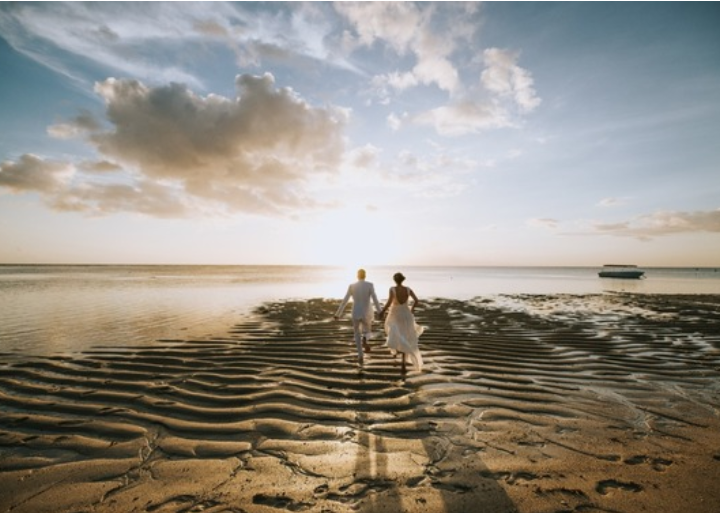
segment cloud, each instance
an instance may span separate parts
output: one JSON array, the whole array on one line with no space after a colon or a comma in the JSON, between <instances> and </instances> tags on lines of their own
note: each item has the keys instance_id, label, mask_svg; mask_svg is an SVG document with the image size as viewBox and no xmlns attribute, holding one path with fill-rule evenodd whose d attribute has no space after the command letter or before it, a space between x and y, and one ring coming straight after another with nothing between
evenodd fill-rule
<instances>
[{"instance_id":1,"label":"cloud","mask_svg":"<svg viewBox=\"0 0 720 513\"><path fill-rule=\"evenodd\" d=\"M557 228L559 224L558 220L550 218L534 218L528 220L526 224L531 227L537 228L548 229L553 230Z\"/></svg>"},{"instance_id":2,"label":"cloud","mask_svg":"<svg viewBox=\"0 0 720 513\"><path fill-rule=\"evenodd\" d=\"M405 116L404 114L402 117L394 113L392 113L387 116L386 121L389 128L393 131L398 131L402 126Z\"/></svg>"},{"instance_id":3,"label":"cloud","mask_svg":"<svg viewBox=\"0 0 720 513\"><path fill-rule=\"evenodd\" d=\"M40 194L46 204L53 209L62 212L80 212L97 215L121 212L141 213L155 217L181 217L198 211L188 208L189 201L180 194L175 194L171 188L144 179L136 180L133 184L115 183L99 183L77 180L81 177L79 170L94 173L106 173L118 170L117 166L106 161L94 162L85 162L78 168L69 163L48 161L34 155L27 154L20 157L17 162L3 162L0 166L0 186L16 193L24 193L35 192Z\"/></svg>"},{"instance_id":4,"label":"cloud","mask_svg":"<svg viewBox=\"0 0 720 513\"><path fill-rule=\"evenodd\" d=\"M627 197L623 197L619 198L615 197L607 197L609 198L604 198L597 203L597 206L604 207L606 208L619 206L624 204L630 199Z\"/></svg>"},{"instance_id":5,"label":"cloud","mask_svg":"<svg viewBox=\"0 0 720 513\"><path fill-rule=\"evenodd\" d=\"M463 27L456 31L448 30L438 33L434 27L437 8L431 4L425 5L408 2L341 2L335 4L336 10L348 20L354 32L345 34L345 42L349 50L362 46L371 47L377 42L385 43L400 56L411 55L415 58L415 64L412 69L401 73L397 71L378 75L374 80L376 87L383 91L388 87L403 90L420 84L435 85L441 89L450 92L454 91L459 85L459 74L450 57L460 39L468 38L468 25L459 20L456 25Z\"/></svg>"},{"instance_id":6,"label":"cloud","mask_svg":"<svg viewBox=\"0 0 720 513\"><path fill-rule=\"evenodd\" d=\"M172 63L181 61L168 55L180 55L184 43L192 38L192 25L197 17L212 11L219 17L230 14L221 4L210 9L197 4L186 4L182 10L163 2L144 4L60 2L56 3L17 4L7 9L0 9L0 32L15 50L63 75L85 82L77 68L70 66L68 56L72 56L116 72L149 80L181 81L202 88L203 80ZM144 43L151 51L138 51ZM166 54L158 52L163 47Z\"/></svg>"},{"instance_id":7,"label":"cloud","mask_svg":"<svg viewBox=\"0 0 720 513\"><path fill-rule=\"evenodd\" d=\"M29 192L33 191L51 194L64 188L74 174L74 167L67 163L47 161L35 155L27 154L20 157L17 162L5 161L0 164L0 186L7 188L16 193Z\"/></svg>"},{"instance_id":8,"label":"cloud","mask_svg":"<svg viewBox=\"0 0 720 513\"><path fill-rule=\"evenodd\" d=\"M96 215L106 215L112 213L132 212L160 218L178 218L193 214L197 215L197 210L191 209L189 202L170 188L148 180L140 180L132 184L107 184L83 183L78 186L47 198L49 205L59 211L88 213Z\"/></svg>"},{"instance_id":9,"label":"cloud","mask_svg":"<svg viewBox=\"0 0 720 513\"><path fill-rule=\"evenodd\" d=\"M484 51L483 56L486 67L481 76L481 81L485 88L501 97L511 97L519 108L526 113L535 109L541 102L533 88L534 81L530 73L516 64L520 53L496 48L491 48Z\"/></svg>"},{"instance_id":10,"label":"cloud","mask_svg":"<svg viewBox=\"0 0 720 513\"><path fill-rule=\"evenodd\" d=\"M416 124L433 127L439 135L452 137L479 133L485 130L517 126L517 120L537 107L541 101L533 89L533 81L531 73L517 65L519 53L493 48L484 51L485 69L481 72L480 89L470 89L451 98L448 103L410 116L406 118ZM397 116L388 119L394 129L398 129L400 125Z\"/></svg>"},{"instance_id":11,"label":"cloud","mask_svg":"<svg viewBox=\"0 0 720 513\"><path fill-rule=\"evenodd\" d=\"M467 177L479 167L477 162L469 159L455 157L449 154L441 148L438 148L433 155L423 156L408 150L401 150L392 161L391 165L380 170L380 177L387 186L399 187L410 192L416 197L427 198L445 198L459 195L471 184Z\"/></svg>"},{"instance_id":12,"label":"cloud","mask_svg":"<svg viewBox=\"0 0 720 513\"><path fill-rule=\"evenodd\" d=\"M83 112L75 117L71 122L52 125L47 128L47 133L52 137L59 139L71 139L79 136L86 132L100 129L100 123L94 118L92 114L88 112Z\"/></svg>"},{"instance_id":13,"label":"cloud","mask_svg":"<svg viewBox=\"0 0 720 513\"><path fill-rule=\"evenodd\" d=\"M485 68L478 80L478 52L479 9L476 3L351 2L288 5L280 4L214 2L210 3L102 3L62 2L14 4L12 8L0 9L0 32L16 50L48 67L89 85L98 76L132 77L150 86L174 82L186 84L195 91L208 91L206 57L228 48L234 53L236 65L244 68L272 64L301 67L305 72L312 61L351 71L363 78L371 74L369 87L385 105L393 95L421 86L435 87L448 98L434 97L435 105L421 105L422 111L409 114L405 121L414 121L444 136L474 134L490 128L515 126L514 116L535 110L540 101L533 88L531 73L518 65L519 53L492 47L483 53ZM373 46L394 54L401 69L381 69L390 59L362 60ZM59 123L47 130L55 138L76 138L77 124ZM395 118L391 118L393 129L402 128ZM350 57L359 57L360 61L353 64ZM469 86L462 81L470 75Z\"/></svg>"},{"instance_id":14,"label":"cloud","mask_svg":"<svg viewBox=\"0 0 720 513\"><path fill-rule=\"evenodd\" d=\"M414 123L433 127L440 136L460 136L479 133L484 130L517 126L519 119L536 108L542 102L533 89L533 81L531 73L517 65L519 53L493 48L484 51L485 69L481 72L480 89L470 89L452 98L448 104L427 110L411 117Z\"/></svg>"},{"instance_id":15,"label":"cloud","mask_svg":"<svg viewBox=\"0 0 720 513\"><path fill-rule=\"evenodd\" d=\"M580 229L576 231L563 231L560 235L579 236L588 236L605 235L621 237L631 237L646 241L658 237L678 234L707 232L712 233L720 233L720 208L715 210L686 212L678 211L660 211L650 214L639 215L629 220L613 222L591 222L588 227L588 222L575 223ZM532 218L525 223L530 227L556 230L561 224L559 220L550 218Z\"/></svg>"},{"instance_id":16,"label":"cloud","mask_svg":"<svg viewBox=\"0 0 720 513\"><path fill-rule=\"evenodd\" d=\"M401 73L397 71L386 74L378 75L372 78L372 86L384 97L389 94L387 90L388 88L392 88L398 91L402 91L417 86L420 82L417 76L411 72L405 72Z\"/></svg>"},{"instance_id":17,"label":"cloud","mask_svg":"<svg viewBox=\"0 0 720 513\"><path fill-rule=\"evenodd\" d=\"M259 67L267 59L283 62L287 64L292 64L294 59L297 60L298 55L308 51L305 44L299 41L287 42L292 35L292 31L289 25L279 26L284 19L280 16L272 23L258 13L253 23L249 26L243 19L242 11L237 11L233 17L212 19L210 12L203 14L201 19L194 22L193 27L194 34L207 42L215 41L231 49L235 56L235 63L240 67ZM274 37L273 32L285 35L285 39ZM275 30L268 30L267 24L275 25ZM259 26L256 34L250 26ZM324 53L320 52L312 57L322 57Z\"/></svg>"},{"instance_id":18,"label":"cloud","mask_svg":"<svg viewBox=\"0 0 720 513\"><path fill-rule=\"evenodd\" d=\"M536 108L541 101L532 87L533 81L531 73L517 65L519 53L493 48L484 52L485 68L481 75L481 89L469 90L450 98L447 104L436 107L411 115L405 115L403 121L434 128L439 135L451 137L475 134L491 129L513 127L518 125L518 120ZM391 78L406 86L413 85L406 76L389 76L387 81L376 80L375 84L392 84ZM398 130L402 125L398 116L394 114L387 119L393 130Z\"/></svg>"},{"instance_id":19,"label":"cloud","mask_svg":"<svg viewBox=\"0 0 720 513\"><path fill-rule=\"evenodd\" d=\"M265 58L291 65L313 59L336 67L353 68L330 47L322 44L332 25L316 11L334 12L330 7L267 5L256 2L239 3L225 2L186 2L181 5L168 2L128 3L106 2L91 3L77 2L56 2L52 3L16 3L0 10L0 32L14 49L44 66L84 84L92 83L87 77L91 71L87 64L100 68L104 76L113 75L134 77L147 83L183 82L198 90L205 90L208 86L203 71L191 64L197 57L226 47L235 53L235 62L241 67L260 66ZM73 66L80 60L84 66Z\"/></svg>"},{"instance_id":20,"label":"cloud","mask_svg":"<svg viewBox=\"0 0 720 513\"><path fill-rule=\"evenodd\" d=\"M347 111L333 107L318 108L310 105L290 88L276 88L273 75L241 75L236 78L237 97L232 99L217 95L199 96L181 84L151 87L135 80L108 79L96 85L96 91L106 103L106 128L82 115L64 124L54 132L81 135L102 156L96 163L84 162L78 167L89 174L77 175L72 187L62 180L71 168L66 164L51 164L33 156L23 156L18 163L3 163L0 185L19 191L35 190L51 195L47 202L63 210L85 210L95 213L117 212L124 210L164 216L185 214L190 208L271 215L289 215L296 211L323 206L309 195L311 182L337 173L344 153L343 131L349 115ZM100 173L104 176L101 182L91 180ZM117 178L113 184L110 174Z\"/></svg>"},{"instance_id":21,"label":"cloud","mask_svg":"<svg viewBox=\"0 0 720 513\"><path fill-rule=\"evenodd\" d=\"M375 166L381 150L373 145L368 144L364 146L348 152L347 159L352 166L356 168L371 168Z\"/></svg>"},{"instance_id":22,"label":"cloud","mask_svg":"<svg viewBox=\"0 0 720 513\"><path fill-rule=\"evenodd\" d=\"M113 130L93 133L91 138L102 154L138 164L148 176L159 178L170 177L191 181L202 173L202 179L218 177L229 183L259 176L261 169L265 180L272 180L274 176L285 179L301 179L308 171L329 170L336 164L342 151L341 131L348 116L348 112L335 108L313 108L289 88L275 89L273 75L267 74L262 76L240 75L235 79L239 97L231 99L216 95L198 96L181 84L152 88L137 81L109 79L97 85L96 90L106 103L108 120L113 126Z\"/></svg>"},{"instance_id":23,"label":"cloud","mask_svg":"<svg viewBox=\"0 0 720 513\"><path fill-rule=\"evenodd\" d=\"M356 32L357 45L371 46L378 40L386 42L398 53L402 55L410 51L418 29L423 23L424 14L416 3L405 2L340 2L335 5L335 9L349 20Z\"/></svg>"},{"instance_id":24,"label":"cloud","mask_svg":"<svg viewBox=\"0 0 720 513\"><path fill-rule=\"evenodd\" d=\"M124 169L119 165L117 163L105 160L101 160L99 161L88 161L80 163L79 168L83 171L87 171L85 172L100 174L116 172L120 172Z\"/></svg>"},{"instance_id":25,"label":"cloud","mask_svg":"<svg viewBox=\"0 0 720 513\"><path fill-rule=\"evenodd\" d=\"M343 165L342 183L347 190L357 189L361 190L371 185L380 187L383 193L391 191L401 191L402 195L408 194L417 198L445 198L459 195L473 184L473 173L485 166L473 160L456 156L448 149L431 141L426 141L422 146L430 152L419 151L404 149L385 157L382 149L370 144L355 148L346 153Z\"/></svg>"},{"instance_id":26,"label":"cloud","mask_svg":"<svg viewBox=\"0 0 720 513\"><path fill-rule=\"evenodd\" d=\"M343 2L335 5L336 10L349 22L351 29L344 37L349 51L383 45L386 50L395 52L402 63L410 63L404 68L377 74L371 79L371 85L381 104L386 104L393 93L402 93L421 85L435 86L447 94L448 102L405 116L404 121L431 127L441 136L459 136L478 133L493 128L516 126L518 117L530 113L542 102L535 92L532 74L518 64L520 52L497 48L486 49L482 54L484 67L477 83L467 86L462 83L460 68L466 75L473 75L472 67L461 66L458 61L476 50L475 35L480 25L476 18L477 6L473 4L429 4L405 2ZM391 114L387 120L394 131L403 126L397 114Z\"/></svg>"},{"instance_id":27,"label":"cloud","mask_svg":"<svg viewBox=\"0 0 720 513\"><path fill-rule=\"evenodd\" d=\"M513 126L508 114L502 107L494 103L488 102L466 100L435 108L413 116L412 120L415 124L432 126L440 136L457 136L481 132L487 129Z\"/></svg>"},{"instance_id":28,"label":"cloud","mask_svg":"<svg viewBox=\"0 0 720 513\"><path fill-rule=\"evenodd\" d=\"M614 223L594 223L596 233L626 237L633 237L645 240L657 237L675 234L705 232L720 233L720 209L707 211L682 212L674 211L660 211L652 214L642 215L629 221Z\"/></svg>"}]
</instances>

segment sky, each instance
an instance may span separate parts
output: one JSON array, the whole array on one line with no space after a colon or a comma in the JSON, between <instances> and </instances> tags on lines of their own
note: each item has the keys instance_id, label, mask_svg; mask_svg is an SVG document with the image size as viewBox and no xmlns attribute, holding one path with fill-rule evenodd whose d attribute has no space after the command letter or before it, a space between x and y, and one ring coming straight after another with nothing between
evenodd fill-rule
<instances>
[{"instance_id":1,"label":"sky","mask_svg":"<svg viewBox=\"0 0 720 513\"><path fill-rule=\"evenodd\" d=\"M621 262L647 266L720 267L720 3L648 2L331 3L119 2L0 2L0 263L389 265L592 266Z\"/></svg>"}]
</instances>

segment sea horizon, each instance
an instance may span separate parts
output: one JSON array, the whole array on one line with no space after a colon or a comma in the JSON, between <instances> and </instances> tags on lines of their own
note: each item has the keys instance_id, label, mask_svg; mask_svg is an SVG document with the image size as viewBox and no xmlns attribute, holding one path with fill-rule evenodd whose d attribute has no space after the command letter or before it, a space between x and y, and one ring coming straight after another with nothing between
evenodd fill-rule
<instances>
[{"instance_id":1,"label":"sea horizon","mask_svg":"<svg viewBox=\"0 0 720 513\"><path fill-rule=\"evenodd\" d=\"M33 262L29 263L15 262L0 262L0 267L22 266L35 267L47 266L102 267L300 267L339 268L346 269L352 266L337 264L329 264L315 263L311 264L295 263L165 263L122 263L86 262ZM426 268L558 268L599 269L607 265L635 266L641 269L685 269L716 270L720 273L720 265L647 265L615 262L594 265L584 264L438 264L397 264L389 263L361 265L357 267L378 268L397 267Z\"/></svg>"}]
</instances>

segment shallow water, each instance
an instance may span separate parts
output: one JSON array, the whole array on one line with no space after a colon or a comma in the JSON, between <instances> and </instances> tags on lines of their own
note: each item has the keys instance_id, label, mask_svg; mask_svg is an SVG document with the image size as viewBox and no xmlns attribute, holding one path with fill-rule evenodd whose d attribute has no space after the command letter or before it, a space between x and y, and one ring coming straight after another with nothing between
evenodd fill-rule
<instances>
[{"instance_id":1,"label":"shallow water","mask_svg":"<svg viewBox=\"0 0 720 513\"><path fill-rule=\"evenodd\" d=\"M0 269L0 352L18 354L45 354L77 352L96 346L125 347L149 345L160 339L198 337L223 334L255 307L265 302L291 299L342 298L348 283L354 280L354 270L332 267L266 266L80 266L46 265L28 266L2 265ZM720 293L720 272L716 269L647 269L647 280L599 279L596 268L403 267L409 284L421 298L438 297L460 299L525 294L600 294L622 292L656 294L681 294ZM386 299L395 267L369 267L368 280L374 282L381 302ZM583 302L583 308L593 308L593 303ZM515 299L512 308L525 300Z\"/></svg>"}]
</instances>

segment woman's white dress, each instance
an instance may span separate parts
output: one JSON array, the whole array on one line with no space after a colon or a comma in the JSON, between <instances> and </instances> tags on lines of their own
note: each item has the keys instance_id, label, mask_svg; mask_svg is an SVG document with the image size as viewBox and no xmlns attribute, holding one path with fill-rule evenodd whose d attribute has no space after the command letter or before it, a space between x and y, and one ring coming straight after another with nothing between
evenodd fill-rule
<instances>
[{"instance_id":1,"label":"woman's white dress","mask_svg":"<svg viewBox=\"0 0 720 513\"><path fill-rule=\"evenodd\" d=\"M392 355L397 352L401 352L406 354L410 362L416 370L422 370L423 362L418 345L418 337L423 333L424 328L416 324L414 316L407 303L399 304L394 288L392 292L394 297L385 320L385 332L387 337L386 346L390 348Z\"/></svg>"}]
</instances>

